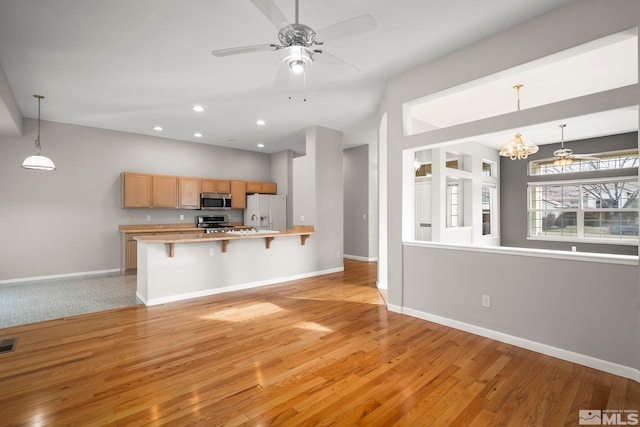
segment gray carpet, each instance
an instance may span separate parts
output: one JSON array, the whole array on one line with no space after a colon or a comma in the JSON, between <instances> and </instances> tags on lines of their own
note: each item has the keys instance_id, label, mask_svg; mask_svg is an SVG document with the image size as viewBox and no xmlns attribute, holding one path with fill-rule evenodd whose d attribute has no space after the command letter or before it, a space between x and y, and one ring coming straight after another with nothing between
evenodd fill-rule
<instances>
[{"instance_id":1,"label":"gray carpet","mask_svg":"<svg viewBox=\"0 0 640 427\"><path fill-rule=\"evenodd\" d=\"M131 306L142 303L136 298L136 276L109 275L34 281L0 285L0 328L26 324L123 307Z\"/></svg>"}]
</instances>

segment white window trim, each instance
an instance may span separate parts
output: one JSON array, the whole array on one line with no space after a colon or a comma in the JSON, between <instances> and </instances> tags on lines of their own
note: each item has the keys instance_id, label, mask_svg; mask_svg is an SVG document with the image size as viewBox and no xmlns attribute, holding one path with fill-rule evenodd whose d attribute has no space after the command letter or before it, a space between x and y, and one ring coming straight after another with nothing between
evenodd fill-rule
<instances>
[{"instance_id":1,"label":"white window trim","mask_svg":"<svg viewBox=\"0 0 640 427\"><path fill-rule=\"evenodd\" d=\"M567 174L580 174L614 170L625 171L637 170L639 166L630 166L623 168L600 169L590 170L570 171L566 172L562 171L557 173L549 174L536 174L532 173L532 163L538 163L549 162L555 159L555 156L541 159L531 160L527 163L527 175L533 177L556 176L561 176ZM604 157L614 157L617 155L625 153L635 153L638 158L638 162L640 162L640 150L631 148L629 149L622 149L620 150L592 153L588 156L597 157L601 156Z\"/></svg>"},{"instance_id":2,"label":"white window trim","mask_svg":"<svg viewBox=\"0 0 640 427\"><path fill-rule=\"evenodd\" d=\"M601 184L613 182L638 182L638 175L614 177L583 179L572 179L548 181L539 181L527 182L527 240L567 242L591 243L617 245L638 246L639 242L639 238L620 239L594 238L584 237L584 217L585 209L583 203L582 190L578 203L578 208L574 209L560 209L564 212L576 212L576 236L557 237L553 236L531 236L531 212L547 211L549 209L533 209L531 206L531 187L536 186L548 186L559 185L568 186L572 185L579 186L586 185L594 183ZM619 208L603 208L599 209L587 209L587 211L602 212L631 212L635 209L622 210Z\"/></svg>"},{"instance_id":3,"label":"white window trim","mask_svg":"<svg viewBox=\"0 0 640 427\"><path fill-rule=\"evenodd\" d=\"M634 175L630 176L624 176L600 178L544 181L527 182L527 240L572 242L604 244L627 245L638 246L640 241L638 237L626 239L588 238L584 238L584 216L585 210L583 204L583 200L582 193L579 199L579 206L575 209L557 209L563 212L576 212L576 223L577 227L576 236L559 237L551 236L532 236L530 212L547 211L550 209L532 209L531 204L531 186L547 186L560 185L567 186L574 185L578 186L587 185L592 183L629 182L638 182L638 176ZM587 211L604 212L631 212L635 209L607 208L599 209L587 209Z\"/></svg>"}]
</instances>

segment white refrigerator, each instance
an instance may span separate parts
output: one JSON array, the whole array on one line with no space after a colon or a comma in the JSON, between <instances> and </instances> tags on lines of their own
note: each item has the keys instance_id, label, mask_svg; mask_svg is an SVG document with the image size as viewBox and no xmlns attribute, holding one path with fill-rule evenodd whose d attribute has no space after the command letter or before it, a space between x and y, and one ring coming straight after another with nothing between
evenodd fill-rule
<instances>
[{"instance_id":1,"label":"white refrigerator","mask_svg":"<svg viewBox=\"0 0 640 427\"><path fill-rule=\"evenodd\" d=\"M247 201L244 216L244 225L252 226L262 230L286 230L286 195L251 194L247 196Z\"/></svg>"}]
</instances>

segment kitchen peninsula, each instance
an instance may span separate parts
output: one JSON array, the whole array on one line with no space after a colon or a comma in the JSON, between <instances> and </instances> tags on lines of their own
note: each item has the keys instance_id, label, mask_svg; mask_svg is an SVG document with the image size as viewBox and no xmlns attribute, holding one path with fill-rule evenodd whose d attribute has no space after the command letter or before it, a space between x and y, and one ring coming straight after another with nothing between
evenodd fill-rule
<instances>
[{"instance_id":1,"label":"kitchen peninsula","mask_svg":"<svg viewBox=\"0 0 640 427\"><path fill-rule=\"evenodd\" d=\"M293 230L273 231L243 231L213 234L191 233L141 236L135 237L137 244L137 296L147 305L155 305L190 298L265 285L309 276L308 272L313 270L315 248L305 243L314 231L313 226L295 226Z\"/></svg>"}]
</instances>

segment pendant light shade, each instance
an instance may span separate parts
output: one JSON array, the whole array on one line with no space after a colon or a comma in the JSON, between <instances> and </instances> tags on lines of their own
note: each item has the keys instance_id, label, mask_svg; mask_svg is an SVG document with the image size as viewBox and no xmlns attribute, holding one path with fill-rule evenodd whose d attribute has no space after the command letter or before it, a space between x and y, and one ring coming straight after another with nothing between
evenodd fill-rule
<instances>
[{"instance_id":1,"label":"pendant light shade","mask_svg":"<svg viewBox=\"0 0 640 427\"><path fill-rule=\"evenodd\" d=\"M26 158L22 164L22 167L27 169L44 170L50 171L57 169L51 159L41 155L33 155L35 156L30 156Z\"/></svg>"},{"instance_id":2,"label":"pendant light shade","mask_svg":"<svg viewBox=\"0 0 640 427\"><path fill-rule=\"evenodd\" d=\"M512 160L521 159L525 159L530 155L538 152L539 148L537 145L524 139L520 133L517 133L511 141L499 151L500 156L508 157ZM521 84L517 84L512 87L517 90L517 110L520 111L520 88L524 86Z\"/></svg>"},{"instance_id":3,"label":"pendant light shade","mask_svg":"<svg viewBox=\"0 0 640 427\"><path fill-rule=\"evenodd\" d=\"M41 170L51 171L56 169L56 168L52 160L40 154L41 150L40 137L40 108L41 100L44 99L44 96L38 95L32 95L38 99L38 121L37 136L35 142L35 146L37 150L37 154L32 156L27 157L22 164L22 167L26 169Z\"/></svg>"}]
</instances>

